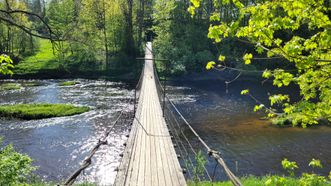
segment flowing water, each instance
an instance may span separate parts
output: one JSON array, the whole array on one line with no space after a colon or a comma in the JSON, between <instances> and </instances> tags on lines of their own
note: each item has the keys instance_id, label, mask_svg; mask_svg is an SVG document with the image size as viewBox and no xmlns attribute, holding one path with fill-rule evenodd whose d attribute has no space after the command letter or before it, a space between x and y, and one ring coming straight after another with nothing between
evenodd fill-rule
<instances>
[{"instance_id":1,"label":"flowing water","mask_svg":"<svg viewBox=\"0 0 331 186\"><path fill-rule=\"evenodd\" d=\"M132 112L133 108L133 88L127 84L115 82L90 80L84 80L80 79L78 85L63 87L59 86L59 81L52 80L40 81L32 81L40 86L27 86L31 81L17 81L23 84L23 88L19 90L3 91L0 94L0 104L29 103L47 102L48 103L69 103L77 105L82 105L92 107L91 111L78 115L67 117L61 117L48 119L25 121L4 119L0 120L0 136L2 136L5 144L12 143L17 151L25 153L34 159L34 165L38 166L37 174L43 179L47 181L53 181L58 183L65 179L79 167L81 163L105 132L112 124L119 114L120 111ZM84 181L95 182L101 185L109 185L113 183L116 175L115 169L119 165L120 159L120 155L123 151L124 147L123 145L127 138L129 123L126 125L116 126L107 139L109 144L100 149L92 160L92 165L77 179L81 182Z\"/></svg>"},{"instance_id":2,"label":"flowing water","mask_svg":"<svg viewBox=\"0 0 331 186\"><path fill-rule=\"evenodd\" d=\"M279 162L285 157L293 161L297 161L301 171L313 171L306 165L313 157L321 160L324 168L317 172L327 175L331 168L331 127L322 126L306 129L302 129L297 127L281 128L273 126L267 121L260 119L264 114L252 112L255 103L247 97L239 95L242 89L250 88L252 94L263 102L267 102L267 94L277 92L269 83L262 86L259 82L242 81L238 80L229 85L228 93L226 93L224 82L219 81L189 82L174 83L168 87L171 99L175 101L179 108L201 136L210 145L221 152L231 169L238 175L261 175L277 173L284 173ZM124 83L79 79L80 84L74 86L60 87L58 80L33 81L37 82L40 86L24 86L31 81L18 81L23 84L23 89L0 92L0 104L29 103L35 102L66 103L89 106L93 110L79 115L47 119L26 121L4 119L0 120L0 136L4 136L4 144L13 143L16 150L27 154L34 159L34 165L39 167L36 173L45 180L59 183L69 176L80 164L102 135L111 125L122 109L130 113L133 109L132 100L134 94L132 86ZM108 139L109 145L102 147L93 159L93 163L79 178L79 182L86 181L95 182L101 185L111 185L114 181L116 174L115 168L120 164L120 155L124 149L123 143L127 140L126 136L129 132L129 122L125 125L117 126ZM291 88L283 91L290 93L294 97L299 98Z\"/></svg>"},{"instance_id":3,"label":"flowing water","mask_svg":"<svg viewBox=\"0 0 331 186\"><path fill-rule=\"evenodd\" d=\"M331 127L325 126L321 126L304 129L297 127L290 127L282 128L274 126L268 121L260 119L265 115L262 113L254 113L253 108L256 103L248 97L240 95L241 90L249 88L251 93L264 103L268 103L268 94L283 92L289 93L293 101L300 99L295 88L291 88L280 90L275 89L270 83L266 83L262 86L260 82L242 81L238 80L230 84L227 94L224 81L216 81L182 82L173 83L168 89L170 96L183 114L207 143L213 148L220 151L226 162L236 175L242 176L249 175L284 174L281 165L282 159L287 158L292 161L297 161L299 168L298 175L304 171L309 172L314 171L307 165L313 158L320 159L325 168L313 170L327 176L331 168ZM217 176L226 179L225 175ZM213 165L208 168L213 170Z\"/></svg>"}]
</instances>

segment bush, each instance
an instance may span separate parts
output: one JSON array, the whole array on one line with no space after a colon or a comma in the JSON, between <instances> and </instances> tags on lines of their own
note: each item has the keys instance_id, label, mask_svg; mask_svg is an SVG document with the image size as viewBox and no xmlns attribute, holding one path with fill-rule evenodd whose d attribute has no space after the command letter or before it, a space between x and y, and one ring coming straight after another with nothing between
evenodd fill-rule
<instances>
[{"instance_id":1,"label":"bush","mask_svg":"<svg viewBox=\"0 0 331 186\"><path fill-rule=\"evenodd\" d=\"M2 145L2 140L0 137L0 185L9 185L7 186L25 184L28 180L28 179L32 174L30 173L36 169L36 168L31 165L32 161L32 160L29 156L22 154L19 153L15 151L12 145L1 147Z\"/></svg>"}]
</instances>

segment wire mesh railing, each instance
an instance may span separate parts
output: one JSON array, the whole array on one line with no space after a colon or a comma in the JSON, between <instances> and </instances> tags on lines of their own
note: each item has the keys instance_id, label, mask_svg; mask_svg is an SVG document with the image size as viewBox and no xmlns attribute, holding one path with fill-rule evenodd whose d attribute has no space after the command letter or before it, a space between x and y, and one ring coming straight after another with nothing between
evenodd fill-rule
<instances>
[{"instance_id":1,"label":"wire mesh railing","mask_svg":"<svg viewBox=\"0 0 331 186\"><path fill-rule=\"evenodd\" d=\"M217 178L222 176L219 174L225 174L235 186L240 186L242 185L240 181L233 173L229 168L218 151L212 149L208 145L200 136L182 114L176 106L166 94L165 82L161 83L158 73L156 68L154 64L154 73L157 92L158 92L159 100L162 105L163 110L163 114L169 129L176 151L178 155L179 161L184 173L187 180L195 182L200 181L207 181L214 182Z\"/></svg>"}]
</instances>

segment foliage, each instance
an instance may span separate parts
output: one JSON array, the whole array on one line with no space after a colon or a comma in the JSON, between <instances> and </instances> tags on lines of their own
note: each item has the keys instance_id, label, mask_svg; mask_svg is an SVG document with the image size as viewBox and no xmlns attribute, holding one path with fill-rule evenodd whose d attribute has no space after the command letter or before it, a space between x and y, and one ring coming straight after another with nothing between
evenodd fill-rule
<instances>
[{"instance_id":1,"label":"foliage","mask_svg":"<svg viewBox=\"0 0 331 186\"><path fill-rule=\"evenodd\" d=\"M36 169L36 168L31 165L32 161L33 160L26 155L22 154L21 154L15 151L12 145L3 146L1 137L0 139L0 185L25 185L27 182L27 178L30 176L32 171Z\"/></svg>"},{"instance_id":2,"label":"foliage","mask_svg":"<svg viewBox=\"0 0 331 186\"><path fill-rule=\"evenodd\" d=\"M331 184L330 180L329 182L326 177L322 176L312 173L303 173L301 177L299 178L297 182L298 182L297 185L304 186L318 186L329 185ZM278 176L273 176L266 181L266 185L278 185L283 186L287 185L287 179L286 177ZM285 158L282 162L282 165L284 169L288 171L289 175L294 178L294 170L299 168L294 160L293 162L289 161ZM320 161L321 160L313 159L312 160L309 164L309 166L315 167L322 168L322 165Z\"/></svg>"},{"instance_id":3,"label":"foliage","mask_svg":"<svg viewBox=\"0 0 331 186\"><path fill-rule=\"evenodd\" d=\"M0 23L0 52L7 54L13 57L15 63L20 63L15 74L19 75L32 74L46 74L49 72L59 72L67 74L83 71L87 71L86 68L92 68L92 70L106 70L118 68L128 69L136 67L136 64L132 62L135 57L138 46L136 44L137 33L134 27L135 23L134 15L139 7L131 0L100 1L88 0L75 0L71 1L63 0L51 0L47 1L37 0L9 0L0 2L1 18L3 22ZM52 40L48 41L34 38L35 35L48 38L49 33ZM142 36L143 25L139 24L140 41ZM14 13L10 12L14 9Z\"/></svg>"},{"instance_id":4,"label":"foliage","mask_svg":"<svg viewBox=\"0 0 331 186\"><path fill-rule=\"evenodd\" d=\"M288 171L291 177L275 175L269 175L261 177L250 176L241 178L240 179L243 185L248 186L331 186L331 179L312 173L303 173L301 177L296 178L293 171L298 168L296 162L292 162L284 159L281 163L284 169ZM206 181L196 182L189 181L187 185L202 186L229 186L233 185L230 181L218 182L210 182ZM322 166L319 160L314 159L308 164L316 164L318 168Z\"/></svg>"},{"instance_id":5,"label":"foliage","mask_svg":"<svg viewBox=\"0 0 331 186\"><path fill-rule=\"evenodd\" d=\"M48 10L48 18L50 26L55 29L58 35L65 35L67 42L57 42L55 46L58 52L58 55L62 60L66 58L72 61L77 61L93 63L99 62L103 64L103 67L108 68L110 67L110 56L117 54L119 52L128 52L125 54L130 55L135 53L135 43L129 43L134 46L128 46L127 39L132 38L134 33L127 33L127 26L128 24L125 16L126 12L127 1L123 0L108 1L104 0L100 1L88 0L82 0L78 5L74 1L56 0L51 0ZM132 51L126 51L128 47Z\"/></svg>"},{"instance_id":6,"label":"foliage","mask_svg":"<svg viewBox=\"0 0 331 186\"><path fill-rule=\"evenodd\" d=\"M213 68L215 68L213 67L217 64L213 61L209 62L208 62L206 66L206 69L209 70Z\"/></svg>"},{"instance_id":7,"label":"foliage","mask_svg":"<svg viewBox=\"0 0 331 186\"><path fill-rule=\"evenodd\" d=\"M297 162L292 161L292 162L287 160L286 158L281 162L283 169L284 169L288 171L289 175L293 177L294 175L294 170L297 169L298 169L298 167L296 163Z\"/></svg>"},{"instance_id":8,"label":"foliage","mask_svg":"<svg viewBox=\"0 0 331 186\"><path fill-rule=\"evenodd\" d=\"M11 75L13 74L11 69L14 68L12 59L10 58L11 57L3 54L1 55L0 56L0 74L4 74L5 75L9 74Z\"/></svg>"},{"instance_id":9,"label":"foliage","mask_svg":"<svg viewBox=\"0 0 331 186\"><path fill-rule=\"evenodd\" d=\"M250 176L246 177L240 178L241 181L244 186L267 186L266 181L273 177L271 176L257 177L253 176ZM188 182L188 185L191 186L232 186L234 185L230 182L232 181L214 182L203 181L196 183L192 182ZM298 186L298 184L299 180L294 178L287 177L286 180L286 186ZM277 178L272 178L275 179ZM277 186L279 186L278 184Z\"/></svg>"},{"instance_id":10,"label":"foliage","mask_svg":"<svg viewBox=\"0 0 331 186\"><path fill-rule=\"evenodd\" d=\"M256 48L252 53L244 52L243 59L245 64L249 64L254 60L254 56L265 56L269 58L278 58L287 61L287 64L295 66L295 71L289 71L279 68L265 71L262 77L269 78L273 78L274 85L278 87L288 86L291 84L297 84L300 88L301 100L294 103L283 102L281 105L282 114L278 115L278 123L283 123L287 122L304 127L308 125L318 124L322 120L331 121L331 80L330 76L331 72L331 20L331 10L329 1L319 0L288 0L274 1L263 0L256 3L248 3L251 1L235 0L230 1L213 1L214 8L214 12L210 18L213 22L209 28L208 37L212 39L217 43L221 43L225 40L234 38L239 41L243 41L250 44ZM198 11L201 3L206 2L202 0L191 0L192 5L190 9L190 13ZM233 16L229 19L222 19L225 12L224 6L231 6L234 11Z\"/></svg>"},{"instance_id":11,"label":"foliage","mask_svg":"<svg viewBox=\"0 0 331 186\"><path fill-rule=\"evenodd\" d=\"M29 186L57 186L58 184L50 182L37 181L35 182L29 183ZM81 183L73 184L75 186L96 186L98 185L94 183L85 182Z\"/></svg>"},{"instance_id":12,"label":"foliage","mask_svg":"<svg viewBox=\"0 0 331 186\"><path fill-rule=\"evenodd\" d=\"M241 93L241 95L245 95L249 94L249 90L247 88L246 90L242 90Z\"/></svg>"},{"instance_id":13,"label":"foliage","mask_svg":"<svg viewBox=\"0 0 331 186\"><path fill-rule=\"evenodd\" d=\"M13 24L8 24L4 21L0 22L0 53L6 54L14 56L23 56L33 54L35 46L35 42L33 38L32 38L25 32L21 29L12 25ZM20 25L28 28L31 27L32 23L28 16L24 14L17 13L9 15L2 13L1 17L4 18L1 20L10 20L13 22L17 22ZM7 0L9 1L0 1L0 9L5 10L11 9L16 10L21 10L25 11L28 10L27 4L23 1ZM7 8L6 2L11 6Z\"/></svg>"},{"instance_id":14,"label":"foliage","mask_svg":"<svg viewBox=\"0 0 331 186\"><path fill-rule=\"evenodd\" d=\"M300 179L299 181L300 185L305 186L315 186L326 185L327 183L327 181L325 177L324 176L320 176L315 174L310 174L304 173Z\"/></svg>"},{"instance_id":15,"label":"foliage","mask_svg":"<svg viewBox=\"0 0 331 186\"><path fill-rule=\"evenodd\" d=\"M309 166L313 167L314 168L323 168L322 164L321 164L320 160L315 159L313 158L311 162L310 161Z\"/></svg>"},{"instance_id":16,"label":"foliage","mask_svg":"<svg viewBox=\"0 0 331 186\"><path fill-rule=\"evenodd\" d=\"M153 42L153 51L156 58L164 59L168 59L171 65L169 66L171 71L170 73L174 75L179 75L191 72L198 72L204 70L205 62L207 61L214 60L216 51L212 46L211 43L206 36L209 21L202 17L206 14L201 12L197 18L192 19L186 11L188 4L182 1L170 0L156 0L154 6L153 21L153 30L156 36ZM165 64L161 61L156 61L161 72L165 70Z\"/></svg>"},{"instance_id":17,"label":"foliage","mask_svg":"<svg viewBox=\"0 0 331 186\"><path fill-rule=\"evenodd\" d=\"M0 106L0 116L3 117L9 117L22 119L29 120L34 119L38 119L54 117L69 116L77 114L80 114L89 111L89 107L78 106L74 106L69 104L56 104L41 103L37 104L26 104L8 105L4 105Z\"/></svg>"},{"instance_id":18,"label":"foliage","mask_svg":"<svg viewBox=\"0 0 331 186\"><path fill-rule=\"evenodd\" d=\"M199 181L199 177L203 175L204 173L204 167L206 163L206 160L201 151L197 151L199 152L197 153L195 158L196 160L196 165L197 166L193 167L193 174L194 178L193 178L195 183L197 183Z\"/></svg>"}]
</instances>

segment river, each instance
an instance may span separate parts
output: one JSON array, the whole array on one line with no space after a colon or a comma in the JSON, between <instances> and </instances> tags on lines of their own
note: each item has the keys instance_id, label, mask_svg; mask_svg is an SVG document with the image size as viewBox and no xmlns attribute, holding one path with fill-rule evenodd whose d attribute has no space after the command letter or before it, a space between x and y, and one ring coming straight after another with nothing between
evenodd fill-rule
<instances>
[{"instance_id":1,"label":"river","mask_svg":"<svg viewBox=\"0 0 331 186\"><path fill-rule=\"evenodd\" d=\"M224 81L218 80L211 80L207 81L173 82L168 91L172 99L179 108L179 109L201 136L213 149L220 151L226 162L236 175L240 176L255 175L257 176L271 174L284 174L287 172L282 169L281 162L284 158L297 162L300 169L296 172L298 176L303 172L316 172L324 175L328 175L331 169L331 127L325 126L316 126L305 129L298 127L287 127L283 128L273 125L267 120L261 120L265 115L263 112L255 113L253 109L256 102L247 96L240 95L241 90L246 89L250 89L251 94L267 105L268 101L268 95L276 93L286 93L290 94L292 101L299 99L297 92L293 87L280 90L272 86L270 82L262 84L256 81L238 80L230 84L227 94ZM320 159L324 169L318 169L314 170L307 165L313 158ZM224 172L217 176L220 179L226 179ZM214 166L210 164L209 169L212 170Z\"/></svg>"},{"instance_id":2,"label":"river","mask_svg":"<svg viewBox=\"0 0 331 186\"><path fill-rule=\"evenodd\" d=\"M168 88L169 95L203 139L215 149L220 151L226 162L237 175L242 176L251 174L256 175L264 175L277 173L281 174L286 173L282 170L280 162L284 157L292 161L297 161L301 171L313 171L307 164L313 158L319 159L325 167L317 172L327 175L331 168L331 127L322 126L306 129L295 127L281 128L271 125L268 121L260 119L264 113L253 113L254 101L240 94L241 89L250 88L253 95L257 97L263 102L267 102L267 95L278 91L267 83L262 86L260 82L238 80L229 85L227 94L223 81L194 81L173 82ZM58 183L69 176L76 169L96 143L101 136L110 126L121 110L133 111L133 86L125 83L100 80L91 80L77 79L81 84L64 87L59 86L59 82L64 80L48 80L16 81L23 84L22 90L1 91L0 104L29 103L35 102L68 103L89 106L93 110L79 115L39 120L24 121L4 119L0 119L0 134L3 138L5 144L12 143L19 152L26 153L34 159L33 164L39 167L36 172L45 181L53 181ZM101 185L109 185L113 183L116 175L116 169L120 161L120 155L123 151L129 128L129 124L116 127L108 139L109 145L103 146L96 155L91 166L79 177L78 181L84 181L95 182ZM24 86L30 82L37 82L40 86ZM293 97L297 97L290 88L284 91L290 93ZM219 178L225 179L224 175Z\"/></svg>"},{"instance_id":3,"label":"river","mask_svg":"<svg viewBox=\"0 0 331 186\"><path fill-rule=\"evenodd\" d=\"M79 79L79 85L63 87L59 86L59 80L32 81L15 81L24 84L22 89L1 92L0 100L0 104L29 103L41 102L56 103L69 103L77 105L82 105L92 107L91 111L78 115L67 117L61 117L48 119L25 121L4 119L0 120L0 136L2 136L5 144L12 143L17 151L28 154L34 160L33 164L38 167L36 173L44 180L58 182L65 179L79 167L81 163L98 140L111 125L122 110L130 113L133 109L133 91L132 86L119 82L115 82ZM104 185L109 185L113 183L117 172L116 171L120 161L120 155L123 151L127 137L129 125L116 126L107 139L109 144L100 149L92 160L92 164L78 179L79 182L87 181L94 182ZM24 86L24 85L32 82L37 83L40 86Z\"/></svg>"}]
</instances>

